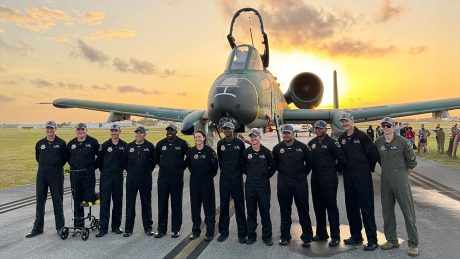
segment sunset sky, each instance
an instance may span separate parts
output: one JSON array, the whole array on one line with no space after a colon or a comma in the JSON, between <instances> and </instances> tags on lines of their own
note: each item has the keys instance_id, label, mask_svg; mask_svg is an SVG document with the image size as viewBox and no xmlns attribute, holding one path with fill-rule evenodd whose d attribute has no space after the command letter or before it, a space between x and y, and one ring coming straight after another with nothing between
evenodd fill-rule
<instances>
[{"instance_id":1,"label":"sunset sky","mask_svg":"<svg viewBox=\"0 0 460 259\"><path fill-rule=\"evenodd\" d=\"M166 107L205 109L208 91L214 79L223 72L230 49L226 39L233 14L242 7L254 7L261 13L269 39L271 53L269 70L277 77L283 90L287 89L290 81L296 74L306 71L317 73L326 85L321 107L327 108L332 106L332 72L337 69L340 92L340 104L343 108L460 97L460 0L352 0L344 1L334 0L311 1L289 0L246 1L178 0L97 1L47 0L43 1L1 0L0 5L0 123L41 123L50 119L58 121L106 121L108 113L71 109L65 110L35 103L48 102L62 97L141 104ZM245 35L250 25L257 30L255 23L244 16L239 24ZM450 115L460 116L460 110L455 110Z\"/></svg>"}]
</instances>

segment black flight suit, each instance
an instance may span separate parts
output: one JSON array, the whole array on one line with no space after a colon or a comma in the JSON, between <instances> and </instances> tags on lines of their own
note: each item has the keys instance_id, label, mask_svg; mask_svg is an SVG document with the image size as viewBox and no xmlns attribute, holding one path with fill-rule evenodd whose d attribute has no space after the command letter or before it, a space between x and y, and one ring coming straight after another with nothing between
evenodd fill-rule
<instances>
[{"instance_id":1,"label":"black flight suit","mask_svg":"<svg viewBox=\"0 0 460 259\"><path fill-rule=\"evenodd\" d=\"M78 220L77 218L84 218L84 208L80 206L82 201L93 202L97 199L95 192L95 180L96 182L95 171L98 168L96 159L99 149L99 144L97 140L87 134L85 141L79 142L76 137L67 144L67 149L69 153L69 161L71 173L70 172L71 187L73 192L74 202L74 227L84 227L84 220Z\"/></svg>"},{"instance_id":2,"label":"black flight suit","mask_svg":"<svg viewBox=\"0 0 460 259\"><path fill-rule=\"evenodd\" d=\"M245 185L247 216L247 230L248 240L255 240L257 237L256 231L257 225L257 206L259 208L262 224L262 237L264 241L272 239L272 226L270 216L270 201L271 197L270 178L274 175L272 152L264 146L262 144L259 151L254 151L252 146L247 148L244 153L243 166L245 175L247 175Z\"/></svg>"},{"instance_id":3,"label":"black flight suit","mask_svg":"<svg viewBox=\"0 0 460 259\"><path fill-rule=\"evenodd\" d=\"M329 236L326 227L326 210L330 227L331 239L334 240L340 241L340 234L339 211L337 205L337 198L338 180L337 171L342 169L346 162L344 154L339 143L326 134L324 140L319 140L318 137L313 138L308 144L311 150L312 164L313 168L312 172L311 181L312 196L316 219L317 224L316 229L316 235L322 239L327 239Z\"/></svg>"},{"instance_id":4,"label":"black flight suit","mask_svg":"<svg viewBox=\"0 0 460 259\"><path fill-rule=\"evenodd\" d=\"M127 145L127 150L125 154L125 160L127 173L126 184L126 210L125 233L132 233L134 225L136 212L135 208L137 195L139 191L141 202L143 227L145 232L151 231L153 222L152 219L151 193L152 189L152 172L155 166L154 157L154 145L145 139L142 144L137 144L133 141Z\"/></svg>"},{"instance_id":5,"label":"black flight suit","mask_svg":"<svg viewBox=\"0 0 460 259\"><path fill-rule=\"evenodd\" d=\"M368 128L366 132L369 137L370 137L373 142L375 137L374 130L372 128Z\"/></svg>"},{"instance_id":6,"label":"black flight suit","mask_svg":"<svg viewBox=\"0 0 460 259\"><path fill-rule=\"evenodd\" d=\"M169 196L171 196L171 232L179 232L182 224L182 216L183 182L185 163L184 159L187 153L189 146L186 141L178 137L176 137L171 143L166 138L158 142L155 151L155 160L159 167L159 174L157 182L158 190L158 232L165 234L167 232L168 212L168 204Z\"/></svg>"},{"instance_id":7,"label":"black flight suit","mask_svg":"<svg viewBox=\"0 0 460 259\"><path fill-rule=\"evenodd\" d=\"M33 228L34 231L43 231L44 222L45 206L49 187L51 194L53 204L55 219L56 230L60 230L64 225L65 223L63 211L63 192L64 174L63 167L67 159L66 142L58 137L56 135L54 141L50 142L45 138L38 141L35 147L35 156L38 163L38 168L36 186L36 216Z\"/></svg>"},{"instance_id":8,"label":"black flight suit","mask_svg":"<svg viewBox=\"0 0 460 259\"><path fill-rule=\"evenodd\" d=\"M217 145L217 152L220 169L220 189L220 206L219 229L219 233L224 236L228 236L230 219L229 215L230 197L233 198L239 238L245 238L247 233L246 230L246 222L244 196L243 181L243 176L242 160L244 156L245 146L244 142L236 137L230 142L226 142L225 139L219 141Z\"/></svg>"},{"instance_id":9,"label":"black flight suit","mask_svg":"<svg viewBox=\"0 0 460 259\"><path fill-rule=\"evenodd\" d=\"M101 231L107 232L110 215L110 201L113 200L112 217L112 222L111 226L112 230L118 230L121 224L122 212L123 188L123 171L125 168L125 152L127 152L127 143L119 138L118 144L113 144L111 138L101 145L98 158L99 168L101 172L100 181L100 198L101 200L100 213Z\"/></svg>"},{"instance_id":10,"label":"black flight suit","mask_svg":"<svg viewBox=\"0 0 460 259\"><path fill-rule=\"evenodd\" d=\"M299 221L302 231L301 239L310 242L313 234L309 213L308 190L308 183L307 176L311 169L311 165L310 152L307 145L295 139L291 146L287 146L284 141L278 144L273 148L274 168L278 171L277 194L280 208L281 220L280 230L281 234L281 240L289 240L292 238L290 232L292 221L291 217L292 211L292 206L293 198L296 205L299 217Z\"/></svg>"},{"instance_id":11,"label":"black flight suit","mask_svg":"<svg viewBox=\"0 0 460 259\"><path fill-rule=\"evenodd\" d=\"M378 150L367 134L363 132L355 127L354 132L351 136L347 136L346 131L341 135L338 140L344 152L347 162L343 172L347 216L349 223L351 236L355 239L362 239L361 231L363 223L366 233L367 239L369 243L377 243L376 228L374 213L374 201L373 184L371 172L374 170L379 157Z\"/></svg>"},{"instance_id":12,"label":"black flight suit","mask_svg":"<svg viewBox=\"0 0 460 259\"><path fill-rule=\"evenodd\" d=\"M190 179L190 193L192 222L193 224L192 229L192 233L199 236L201 232L200 228L201 224L201 204L203 204L204 214L205 214L206 236L212 237L214 235L216 207L215 200L215 191L213 177L217 174L218 166L217 156L214 150L206 144L200 151L195 147L190 148L187 154L186 163L191 174Z\"/></svg>"}]
</instances>

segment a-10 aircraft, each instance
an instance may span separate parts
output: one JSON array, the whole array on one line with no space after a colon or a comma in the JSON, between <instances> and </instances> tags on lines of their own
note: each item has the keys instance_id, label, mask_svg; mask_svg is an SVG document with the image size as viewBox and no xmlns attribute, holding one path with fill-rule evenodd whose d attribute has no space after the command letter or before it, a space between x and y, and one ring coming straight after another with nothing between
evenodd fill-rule
<instances>
[{"instance_id":1,"label":"a-10 aircraft","mask_svg":"<svg viewBox=\"0 0 460 259\"><path fill-rule=\"evenodd\" d=\"M268 71L269 61L269 46L267 34L265 33L262 19L258 11L252 8L243 8L236 12L232 20L227 38L232 49L224 72L216 78L209 91L206 110L191 110L139 105L72 99L54 99L53 106L60 108L76 108L110 112L108 122L130 119L130 115L178 122L182 122L181 133L190 134L199 129L204 129L208 136L214 138L218 129L227 121L231 121L235 126L237 132L245 132L248 128L274 126L278 129L280 124L291 123L295 124L304 123L312 123L317 120L324 120L330 123L333 134L336 136L342 132L339 117L344 110L338 108L336 75L334 71L334 109L315 109L321 102L324 88L321 80L317 75L307 72L301 73L293 78L286 93L282 93L275 77ZM433 116L440 117L445 111L460 108L460 98L447 99L391 105L369 107L346 110L352 114L356 122L381 119L386 116L397 117L427 113L433 113ZM236 18L243 12L253 12L259 19L263 40L264 52L262 56L254 46L245 44L237 46L233 34L233 28ZM299 109L291 109L287 106L292 103Z\"/></svg>"}]
</instances>

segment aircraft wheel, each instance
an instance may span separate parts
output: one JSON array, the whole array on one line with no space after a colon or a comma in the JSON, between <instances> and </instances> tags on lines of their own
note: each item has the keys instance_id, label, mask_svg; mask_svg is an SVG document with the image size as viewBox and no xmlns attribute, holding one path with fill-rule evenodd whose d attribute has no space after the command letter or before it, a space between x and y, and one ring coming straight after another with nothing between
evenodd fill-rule
<instances>
[{"instance_id":1,"label":"aircraft wheel","mask_svg":"<svg viewBox=\"0 0 460 259\"><path fill-rule=\"evenodd\" d=\"M69 228L65 227L63 227L60 231L60 236L62 240L68 239L67 238L69 234Z\"/></svg>"},{"instance_id":2,"label":"aircraft wheel","mask_svg":"<svg viewBox=\"0 0 460 259\"><path fill-rule=\"evenodd\" d=\"M82 232L82 233L81 237L83 241L86 241L89 237L89 228L84 228Z\"/></svg>"}]
</instances>

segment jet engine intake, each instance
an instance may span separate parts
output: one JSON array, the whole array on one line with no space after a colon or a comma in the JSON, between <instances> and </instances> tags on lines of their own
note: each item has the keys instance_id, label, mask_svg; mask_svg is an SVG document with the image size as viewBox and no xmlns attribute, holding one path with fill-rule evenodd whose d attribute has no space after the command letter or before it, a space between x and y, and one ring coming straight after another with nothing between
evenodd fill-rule
<instances>
[{"instance_id":1,"label":"jet engine intake","mask_svg":"<svg viewBox=\"0 0 460 259\"><path fill-rule=\"evenodd\" d=\"M321 79L316 75L312 73L307 72L303 72L295 76L290 83L288 91L284 95L286 100L288 104L293 103L297 107L301 109L312 109L317 107L321 102L323 95L324 88Z\"/></svg>"}]
</instances>

